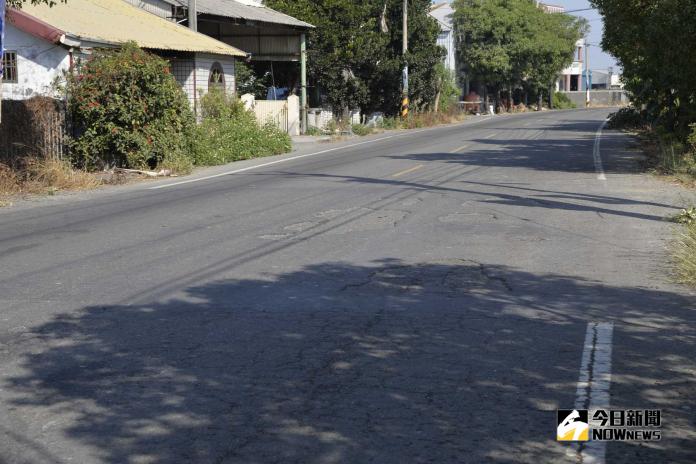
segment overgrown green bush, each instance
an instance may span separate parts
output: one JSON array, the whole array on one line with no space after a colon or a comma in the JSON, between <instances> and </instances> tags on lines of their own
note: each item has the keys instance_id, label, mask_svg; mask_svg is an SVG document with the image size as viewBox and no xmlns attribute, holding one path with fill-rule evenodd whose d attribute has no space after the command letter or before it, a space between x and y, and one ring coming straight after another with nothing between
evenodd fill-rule
<instances>
[{"instance_id":1,"label":"overgrown green bush","mask_svg":"<svg viewBox=\"0 0 696 464\"><path fill-rule=\"evenodd\" d=\"M439 94L438 109L439 111L446 112L451 111L458 102L461 91L457 85L455 74L450 70L445 68L444 63L438 63L436 67L436 72L438 76L439 89L438 96Z\"/></svg>"},{"instance_id":2,"label":"overgrown green bush","mask_svg":"<svg viewBox=\"0 0 696 464\"><path fill-rule=\"evenodd\" d=\"M387 130L391 130L396 129L400 127L400 122L398 118L390 116L385 116L379 126L380 127Z\"/></svg>"},{"instance_id":3,"label":"overgrown green bush","mask_svg":"<svg viewBox=\"0 0 696 464\"><path fill-rule=\"evenodd\" d=\"M68 141L73 162L79 166L94 169L116 166L120 167L143 168L164 165L175 166L179 170L190 170L191 162L189 156L190 143L195 121L186 96L171 74L166 60L143 51L134 43L129 43L117 50L99 50L78 68L77 72L68 76L66 86L69 107L78 136Z\"/></svg>"},{"instance_id":4,"label":"overgrown green bush","mask_svg":"<svg viewBox=\"0 0 696 464\"><path fill-rule=\"evenodd\" d=\"M313 126L309 126L306 131L305 134L305 135L310 136L318 136L322 135L322 130L317 127Z\"/></svg>"},{"instance_id":5,"label":"overgrown green bush","mask_svg":"<svg viewBox=\"0 0 696 464\"><path fill-rule=\"evenodd\" d=\"M362 124L353 124L352 126L352 130L353 134L360 136L364 136L368 135L372 133L372 128Z\"/></svg>"},{"instance_id":6,"label":"overgrown green bush","mask_svg":"<svg viewBox=\"0 0 696 464\"><path fill-rule=\"evenodd\" d=\"M246 110L241 102L234 97L226 95L220 89L213 89L201 98L202 121L196 129L195 143L193 151L195 165L216 165L238 160L284 153L291 150L291 141L289 136L270 124L259 125L253 113Z\"/></svg>"},{"instance_id":7,"label":"overgrown green bush","mask_svg":"<svg viewBox=\"0 0 696 464\"><path fill-rule=\"evenodd\" d=\"M644 121L640 113L636 108L631 106L622 108L611 114L609 118L608 127L612 129L623 129L627 130L639 128L645 126Z\"/></svg>"},{"instance_id":8,"label":"overgrown green bush","mask_svg":"<svg viewBox=\"0 0 696 464\"><path fill-rule=\"evenodd\" d=\"M690 133L687 139L688 144L689 144L692 151L696 153L696 123L690 125L690 129L691 129Z\"/></svg>"},{"instance_id":9,"label":"overgrown green bush","mask_svg":"<svg viewBox=\"0 0 696 464\"><path fill-rule=\"evenodd\" d=\"M554 92L552 101L554 109L570 109L575 108L578 106L570 100L567 95L560 92Z\"/></svg>"}]
</instances>

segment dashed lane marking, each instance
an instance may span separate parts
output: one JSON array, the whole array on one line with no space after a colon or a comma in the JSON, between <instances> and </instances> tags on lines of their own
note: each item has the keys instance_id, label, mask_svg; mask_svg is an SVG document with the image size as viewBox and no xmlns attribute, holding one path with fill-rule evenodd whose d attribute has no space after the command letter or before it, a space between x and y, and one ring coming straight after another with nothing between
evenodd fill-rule
<instances>
[{"instance_id":1,"label":"dashed lane marking","mask_svg":"<svg viewBox=\"0 0 696 464\"><path fill-rule=\"evenodd\" d=\"M392 177L396 178L409 173L413 172L422 168L424 168L422 164L410 168L399 172L398 172L392 175Z\"/></svg>"}]
</instances>

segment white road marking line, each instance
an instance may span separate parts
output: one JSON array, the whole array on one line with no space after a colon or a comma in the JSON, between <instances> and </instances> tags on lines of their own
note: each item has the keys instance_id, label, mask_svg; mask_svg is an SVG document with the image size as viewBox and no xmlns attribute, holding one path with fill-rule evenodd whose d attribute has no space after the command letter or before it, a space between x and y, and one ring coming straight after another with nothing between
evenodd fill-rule
<instances>
[{"instance_id":1,"label":"white road marking line","mask_svg":"<svg viewBox=\"0 0 696 464\"><path fill-rule=\"evenodd\" d=\"M422 168L424 165L421 164L411 168L398 172L391 176L395 178L415 171Z\"/></svg>"},{"instance_id":2,"label":"white road marking line","mask_svg":"<svg viewBox=\"0 0 696 464\"><path fill-rule=\"evenodd\" d=\"M356 143L339 147L336 147L307 154L293 156L269 162L207 176L147 188L150 190L156 190L197 182L208 180L257 169L264 167L286 162L298 159L315 156L339 150L346 149L362 145L379 142L401 136L414 134L438 128L428 128L417 130L411 130L371 140ZM477 121L472 121L464 126L474 125L485 122L493 118L491 116Z\"/></svg>"},{"instance_id":3,"label":"white road marking line","mask_svg":"<svg viewBox=\"0 0 696 464\"><path fill-rule=\"evenodd\" d=\"M484 139L489 139L495 136L496 134L497 133L494 133L490 134L484 137Z\"/></svg>"},{"instance_id":4,"label":"white road marking line","mask_svg":"<svg viewBox=\"0 0 696 464\"><path fill-rule=\"evenodd\" d=\"M579 380L577 385L575 409L607 409L610 405L611 366L612 352L613 323L600 323L594 322L588 324L587 329L581 363ZM584 464L604 464L606 455L606 441L590 441L580 444L576 456L578 462Z\"/></svg>"},{"instance_id":5,"label":"white road marking line","mask_svg":"<svg viewBox=\"0 0 696 464\"><path fill-rule=\"evenodd\" d=\"M598 180L606 180L606 178L603 167L602 162L600 151L600 143L602 135L602 132L609 120L607 118L601 125L598 130L596 134L594 146L593 153L594 162Z\"/></svg>"},{"instance_id":6,"label":"white road marking line","mask_svg":"<svg viewBox=\"0 0 696 464\"><path fill-rule=\"evenodd\" d=\"M464 149L468 148L469 144L464 144L466 145L463 145L450 152L451 153L457 153Z\"/></svg>"},{"instance_id":7,"label":"white road marking line","mask_svg":"<svg viewBox=\"0 0 696 464\"><path fill-rule=\"evenodd\" d=\"M366 144L390 139L395 137L399 134L397 134L376 139L357 143L345 146L336 147L307 154L294 156L256 165L229 171L217 174L173 183L159 186L151 187L150 190L155 190L160 189L196 182L212 179L229 175L248 171L285 162L332 152L337 150L350 148Z\"/></svg>"}]
</instances>

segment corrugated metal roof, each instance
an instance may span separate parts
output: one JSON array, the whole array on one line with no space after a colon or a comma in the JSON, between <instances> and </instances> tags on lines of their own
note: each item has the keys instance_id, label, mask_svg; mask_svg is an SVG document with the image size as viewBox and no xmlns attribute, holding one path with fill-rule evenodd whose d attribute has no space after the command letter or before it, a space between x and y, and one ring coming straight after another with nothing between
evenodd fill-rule
<instances>
[{"instance_id":1,"label":"corrugated metal roof","mask_svg":"<svg viewBox=\"0 0 696 464\"><path fill-rule=\"evenodd\" d=\"M134 41L144 48L166 50L211 53L232 56L247 56L244 52L236 48L156 16L120 0L70 0L66 3L57 3L52 7L45 5L32 5L28 2L23 6L22 11L48 24L82 40L117 44Z\"/></svg>"},{"instance_id":2,"label":"corrugated metal roof","mask_svg":"<svg viewBox=\"0 0 696 464\"><path fill-rule=\"evenodd\" d=\"M259 4L255 6L251 4L244 4L235 0L196 0L196 8L199 13L207 14L244 20L262 22L304 28L314 28L313 25ZM186 7L189 3L185 0L164 0L172 4Z\"/></svg>"}]
</instances>

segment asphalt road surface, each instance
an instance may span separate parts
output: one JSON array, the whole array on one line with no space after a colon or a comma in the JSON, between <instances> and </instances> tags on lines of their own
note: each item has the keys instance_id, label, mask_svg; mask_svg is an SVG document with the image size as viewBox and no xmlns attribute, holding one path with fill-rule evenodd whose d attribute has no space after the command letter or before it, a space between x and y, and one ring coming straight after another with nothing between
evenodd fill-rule
<instances>
[{"instance_id":1,"label":"asphalt road surface","mask_svg":"<svg viewBox=\"0 0 696 464\"><path fill-rule=\"evenodd\" d=\"M27 202L0 211L0 463L299 463L696 463L696 296L670 281L667 247L674 226L663 220L694 195L639 172L639 155L629 137L605 129L596 152L597 131L610 110L580 110L477 119L464 124L410 132L394 132L332 144L306 144L292 154L212 169L195 176ZM556 409L591 408L661 409L661 441L574 445L556 442Z\"/></svg>"}]
</instances>

